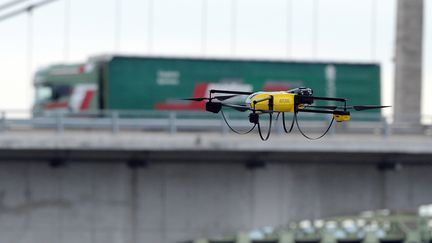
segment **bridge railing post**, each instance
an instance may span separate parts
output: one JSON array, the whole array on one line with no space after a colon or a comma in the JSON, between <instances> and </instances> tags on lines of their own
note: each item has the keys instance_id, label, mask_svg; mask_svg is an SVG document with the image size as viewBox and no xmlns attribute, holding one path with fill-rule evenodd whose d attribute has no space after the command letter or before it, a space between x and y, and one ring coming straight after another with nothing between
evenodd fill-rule
<instances>
[{"instance_id":1,"label":"bridge railing post","mask_svg":"<svg viewBox=\"0 0 432 243\"><path fill-rule=\"evenodd\" d=\"M6 131L6 113L5 111L1 111L0 114L0 132Z\"/></svg>"},{"instance_id":2,"label":"bridge railing post","mask_svg":"<svg viewBox=\"0 0 432 243\"><path fill-rule=\"evenodd\" d=\"M383 135L386 139L387 138L391 136L391 128L388 117L384 116L383 118L382 116L383 130Z\"/></svg>"},{"instance_id":3,"label":"bridge railing post","mask_svg":"<svg viewBox=\"0 0 432 243\"><path fill-rule=\"evenodd\" d=\"M62 113L61 112L57 112L56 117L56 123L57 133L59 134L63 134L64 130L64 118Z\"/></svg>"},{"instance_id":4,"label":"bridge railing post","mask_svg":"<svg viewBox=\"0 0 432 243\"><path fill-rule=\"evenodd\" d=\"M177 131L177 123L176 125L177 114L173 111L169 113L169 130L170 134L175 134Z\"/></svg>"},{"instance_id":5,"label":"bridge railing post","mask_svg":"<svg viewBox=\"0 0 432 243\"><path fill-rule=\"evenodd\" d=\"M112 132L113 134L117 134L119 131L119 116L118 111L112 111L111 116L111 124Z\"/></svg>"},{"instance_id":6,"label":"bridge railing post","mask_svg":"<svg viewBox=\"0 0 432 243\"><path fill-rule=\"evenodd\" d=\"M0 132L1 132L5 131L7 127L6 126L6 113L5 111L1 111L0 114L1 118L0 116Z\"/></svg>"},{"instance_id":7,"label":"bridge railing post","mask_svg":"<svg viewBox=\"0 0 432 243\"><path fill-rule=\"evenodd\" d=\"M220 118L221 124L221 133L224 135L228 133L228 128L223 118ZM228 121L229 118L229 114L228 113L224 113L225 117Z\"/></svg>"}]
</instances>

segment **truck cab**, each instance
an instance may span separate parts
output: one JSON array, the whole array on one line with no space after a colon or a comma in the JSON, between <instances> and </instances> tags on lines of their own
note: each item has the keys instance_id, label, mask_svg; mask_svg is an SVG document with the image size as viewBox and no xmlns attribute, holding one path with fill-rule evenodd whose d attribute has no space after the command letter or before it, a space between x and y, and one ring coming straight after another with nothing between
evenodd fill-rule
<instances>
[{"instance_id":1,"label":"truck cab","mask_svg":"<svg viewBox=\"0 0 432 243\"><path fill-rule=\"evenodd\" d=\"M57 111L74 112L80 112L94 110L98 108L97 91L98 93L98 74L97 65L90 63L88 64L80 64L54 65L38 70L34 77L35 99L33 107L33 114L37 115L43 112Z\"/></svg>"}]
</instances>

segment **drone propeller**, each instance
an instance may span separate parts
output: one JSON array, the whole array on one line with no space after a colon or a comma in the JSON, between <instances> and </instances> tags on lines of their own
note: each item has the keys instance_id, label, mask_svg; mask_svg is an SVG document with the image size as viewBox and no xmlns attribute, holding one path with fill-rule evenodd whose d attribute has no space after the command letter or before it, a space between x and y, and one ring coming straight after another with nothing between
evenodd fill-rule
<instances>
[{"instance_id":1,"label":"drone propeller","mask_svg":"<svg viewBox=\"0 0 432 243\"><path fill-rule=\"evenodd\" d=\"M215 99L221 101L237 96L239 95L227 95L223 96L217 96L210 98L206 97L194 98L186 98L182 100L198 101L202 101L206 100L211 101L213 99Z\"/></svg>"},{"instance_id":2,"label":"drone propeller","mask_svg":"<svg viewBox=\"0 0 432 243\"><path fill-rule=\"evenodd\" d=\"M357 111L369 110L372 109L380 109L388 107L391 107L389 106L384 106L368 105L361 105L357 106L353 106L353 109Z\"/></svg>"},{"instance_id":3,"label":"drone propeller","mask_svg":"<svg viewBox=\"0 0 432 243\"><path fill-rule=\"evenodd\" d=\"M380 109L388 107L391 107L389 106L385 106L367 105L359 105L357 106L346 106L348 107L340 106L305 106L308 108L317 108L333 110L340 109L353 109L357 111L360 111L374 109Z\"/></svg>"}]
</instances>

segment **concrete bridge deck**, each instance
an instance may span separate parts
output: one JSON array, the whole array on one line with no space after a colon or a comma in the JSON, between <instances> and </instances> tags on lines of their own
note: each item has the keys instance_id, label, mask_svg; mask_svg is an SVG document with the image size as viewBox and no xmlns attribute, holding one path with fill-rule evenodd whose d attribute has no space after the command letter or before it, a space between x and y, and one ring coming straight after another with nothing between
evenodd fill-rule
<instances>
[{"instance_id":1,"label":"concrete bridge deck","mask_svg":"<svg viewBox=\"0 0 432 243\"><path fill-rule=\"evenodd\" d=\"M261 141L257 134L242 135L213 133L180 133L172 134L153 132L125 132L114 134L108 132L88 131L82 131L66 132L59 134L48 131L14 131L0 134L0 159L46 159L53 156L87 160L86 159L114 160L135 157L155 161L200 161L204 158L208 161L228 160L232 161L241 160L264 159L276 162L281 162L293 160L310 161L329 161L333 162L339 160L357 162L384 162L390 160L394 162L425 163L432 163L432 137L424 135L394 135L387 137L374 135L350 134L344 134L330 135L319 140L311 141L297 134L287 135L273 134L268 141ZM323 154L327 156L319 156Z\"/></svg>"}]
</instances>

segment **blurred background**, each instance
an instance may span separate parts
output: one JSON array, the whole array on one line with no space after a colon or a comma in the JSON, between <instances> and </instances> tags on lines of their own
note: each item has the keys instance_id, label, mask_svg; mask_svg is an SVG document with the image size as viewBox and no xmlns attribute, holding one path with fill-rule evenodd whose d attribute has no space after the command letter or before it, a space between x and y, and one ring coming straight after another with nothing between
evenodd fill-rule
<instances>
[{"instance_id":1,"label":"blurred background","mask_svg":"<svg viewBox=\"0 0 432 243\"><path fill-rule=\"evenodd\" d=\"M0 236L2 242L250 242L428 242L432 240L430 213L432 173L432 100L428 93L432 88L432 50L431 46L432 6L428 0L180 0L92 0L0 0ZM302 87L312 88L316 96L348 97L349 105L390 105L386 110L354 113L351 123L335 125L322 140L310 141L302 137L296 128L290 136L284 133L280 117L275 124L269 141L263 143L256 132L242 136L232 133L219 115L203 112L205 103L185 101L180 98L206 96L209 89L225 89L246 91L276 91ZM329 118L321 115L301 115L301 126L309 135L318 136L329 123ZM244 131L250 128L248 114L226 109L227 118L234 128Z\"/></svg>"}]
</instances>

